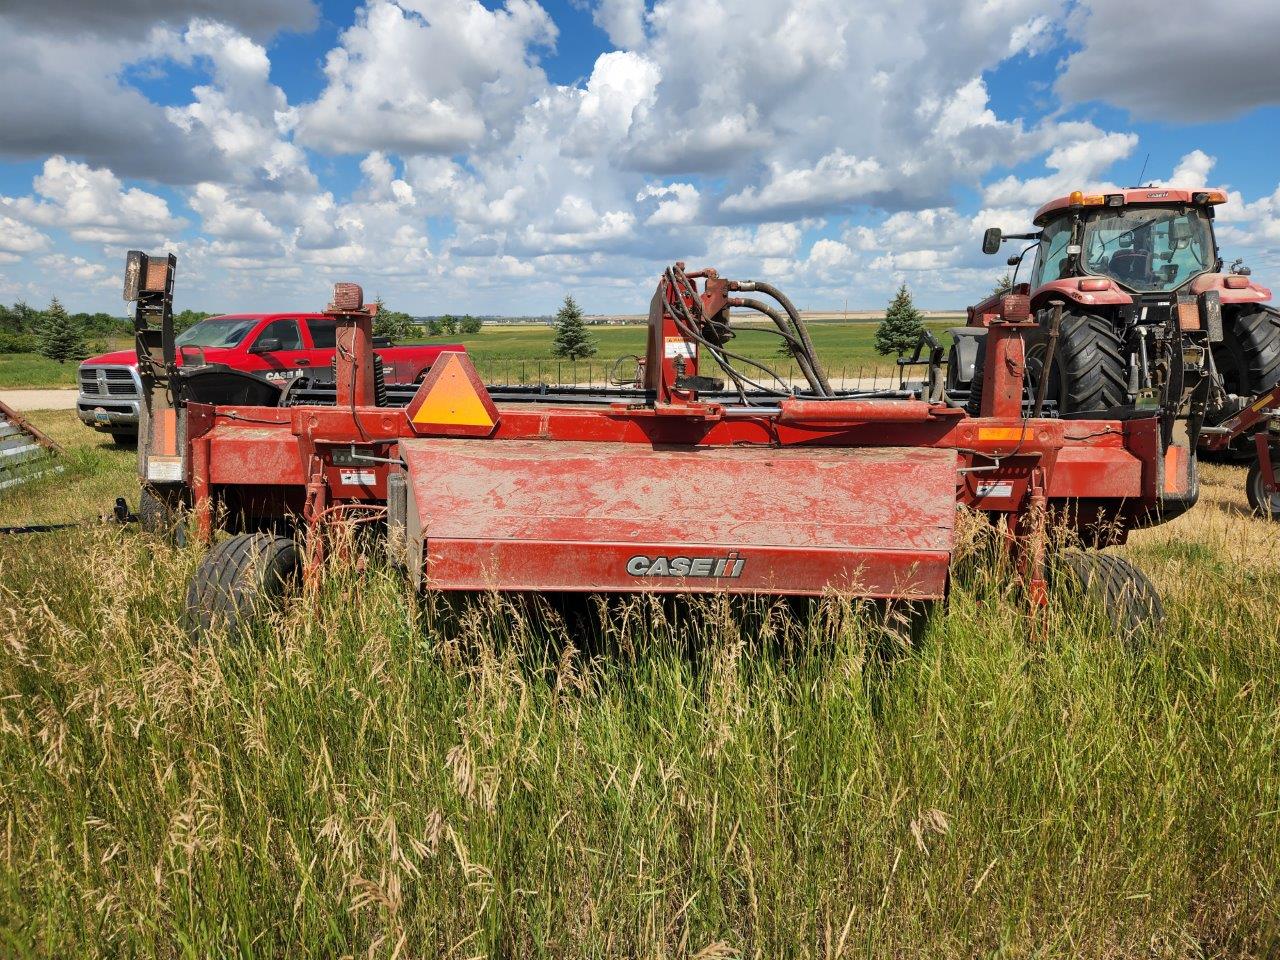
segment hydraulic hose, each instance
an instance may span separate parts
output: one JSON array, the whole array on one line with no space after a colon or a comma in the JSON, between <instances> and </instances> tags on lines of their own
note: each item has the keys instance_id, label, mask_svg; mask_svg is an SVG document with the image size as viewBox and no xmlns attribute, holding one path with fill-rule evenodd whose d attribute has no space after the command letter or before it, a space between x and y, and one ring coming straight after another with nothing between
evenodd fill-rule
<instances>
[{"instance_id":1,"label":"hydraulic hose","mask_svg":"<svg viewBox=\"0 0 1280 960\"><path fill-rule=\"evenodd\" d=\"M806 326L798 311L786 295L779 289L764 281L744 281L736 283L730 288L749 292L757 291L772 297L784 308L794 327L796 333L803 345L813 367L813 371L824 395L830 396L833 392L829 382L822 368Z\"/></svg>"},{"instance_id":2,"label":"hydraulic hose","mask_svg":"<svg viewBox=\"0 0 1280 960\"><path fill-rule=\"evenodd\" d=\"M773 321L788 344L793 348L792 354L814 393L823 394L823 388L814 370L809 357L805 354L802 343L798 341L789 328L786 320L778 311L761 301L750 298L729 298L729 306L754 310L768 317Z\"/></svg>"}]
</instances>

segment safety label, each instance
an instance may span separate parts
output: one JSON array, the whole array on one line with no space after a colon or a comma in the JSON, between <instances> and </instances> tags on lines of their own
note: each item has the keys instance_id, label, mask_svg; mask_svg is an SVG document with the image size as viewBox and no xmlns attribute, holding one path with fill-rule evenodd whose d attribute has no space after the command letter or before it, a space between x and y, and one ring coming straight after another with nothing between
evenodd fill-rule
<instances>
[{"instance_id":1,"label":"safety label","mask_svg":"<svg viewBox=\"0 0 1280 960\"><path fill-rule=\"evenodd\" d=\"M697 343L678 337L665 337L665 358L672 359L682 357L688 359L697 359Z\"/></svg>"},{"instance_id":2,"label":"safety label","mask_svg":"<svg viewBox=\"0 0 1280 960\"><path fill-rule=\"evenodd\" d=\"M1008 497L1012 496L1013 490L1013 484L1010 482L985 482L977 484L976 493L978 497Z\"/></svg>"},{"instance_id":3,"label":"safety label","mask_svg":"<svg viewBox=\"0 0 1280 960\"><path fill-rule=\"evenodd\" d=\"M370 470L350 470L344 469L339 471L340 482L344 485L360 485L371 486L376 483L376 474Z\"/></svg>"},{"instance_id":4,"label":"safety label","mask_svg":"<svg viewBox=\"0 0 1280 960\"><path fill-rule=\"evenodd\" d=\"M184 478L184 469L182 456L147 456L147 480L154 482L182 482Z\"/></svg>"}]
</instances>

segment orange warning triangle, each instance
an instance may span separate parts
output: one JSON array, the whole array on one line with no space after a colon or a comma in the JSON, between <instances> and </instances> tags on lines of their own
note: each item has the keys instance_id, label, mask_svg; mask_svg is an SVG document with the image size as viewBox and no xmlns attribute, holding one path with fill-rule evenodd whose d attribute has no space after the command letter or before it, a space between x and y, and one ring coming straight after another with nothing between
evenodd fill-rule
<instances>
[{"instance_id":1,"label":"orange warning triangle","mask_svg":"<svg viewBox=\"0 0 1280 960\"><path fill-rule=\"evenodd\" d=\"M498 413L465 353L446 352L439 355L409 406L407 413L412 424L422 432L461 435L487 436L496 426Z\"/></svg>"}]
</instances>

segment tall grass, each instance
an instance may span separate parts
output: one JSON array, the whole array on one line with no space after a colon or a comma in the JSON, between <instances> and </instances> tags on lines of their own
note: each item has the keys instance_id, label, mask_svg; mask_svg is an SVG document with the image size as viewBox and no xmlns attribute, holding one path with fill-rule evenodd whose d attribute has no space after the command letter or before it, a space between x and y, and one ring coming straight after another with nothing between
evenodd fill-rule
<instances>
[{"instance_id":1,"label":"tall grass","mask_svg":"<svg viewBox=\"0 0 1280 960\"><path fill-rule=\"evenodd\" d=\"M715 600L673 607L640 598L570 627L539 598L419 599L369 557L330 572L316 590L245 642L188 641L178 626L183 586L199 557L132 534L96 529L68 536L0 542L0 950L5 956L746 957L1036 956L1265 957L1280 951L1276 890L1280 866L1280 640L1274 579L1240 586L1214 545L1202 552L1152 540L1145 559L1165 585L1169 626L1134 649L1113 639L1100 616L1055 599L1045 642L1031 641L1008 566L979 538L970 546L946 616L935 618L914 646L877 614L831 599L799 621L787 609Z\"/></svg>"}]
</instances>

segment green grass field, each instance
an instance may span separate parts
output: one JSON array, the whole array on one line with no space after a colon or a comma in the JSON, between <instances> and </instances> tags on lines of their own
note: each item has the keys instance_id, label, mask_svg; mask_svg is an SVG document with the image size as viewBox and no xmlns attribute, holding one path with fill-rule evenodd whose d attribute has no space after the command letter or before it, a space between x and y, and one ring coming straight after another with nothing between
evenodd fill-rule
<instances>
[{"instance_id":1,"label":"green grass field","mask_svg":"<svg viewBox=\"0 0 1280 960\"><path fill-rule=\"evenodd\" d=\"M474 337L445 338L417 341L424 343L464 343L482 375L491 382L582 382L604 379L616 358L645 352L646 327L634 326L588 328L598 347L597 356L576 365L554 359L551 351L552 329L541 325L488 326ZM894 369L894 360L877 355L872 345L876 324L872 322L823 322L810 325L815 346L832 377L887 375ZM76 363L59 364L34 354L0 354L0 389L75 386ZM730 349L779 368L785 376L798 376L788 361L776 356L778 338L762 332L759 327L742 326ZM935 333L959 322L953 320L928 323ZM128 343L113 343L110 349L123 349Z\"/></svg>"},{"instance_id":2,"label":"green grass field","mask_svg":"<svg viewBox=\"0 0 1280 960\"><path fill-rule=\"evenodd\" d=\"M51 387L74 387L77 365L73 362L61 363L47 359L37 354L0 354L0 389L46 388Z\"/></svg>"},{"instance_id":3,"label":"green grass field","mask_svg":"<svg viewBox=\"0 0 1280 960\"><path fill-rule=\"evenodd\" d=\"M333 566L316 589L245 644L187 640L179 625L184 585L200 555L118 527L0 539L0 955L7 957L1019 957L1264 958L1280 953L1280 584L1273 572L1280 527L1246 515L1239 467L1206 466L1203 504L1170 525L1137 534L1125 552L1154 577L1170 609L1166 631L1130 648L1091 612L1053 600L1045 642L1032 641L1012 577L981 525L969 522L949 608L916 646L833 600L806 623L746 605L700 604L678 616L640 602L613 613L603 630L568 636L552 613L484 597L448 611L436 598L417 599L375 561ZM63 477L0 493L0 524L96 515L133 486L132 452L114 449L63 413L36 414L35 423L71 447Z\"/></svg>"}]
</instances>

